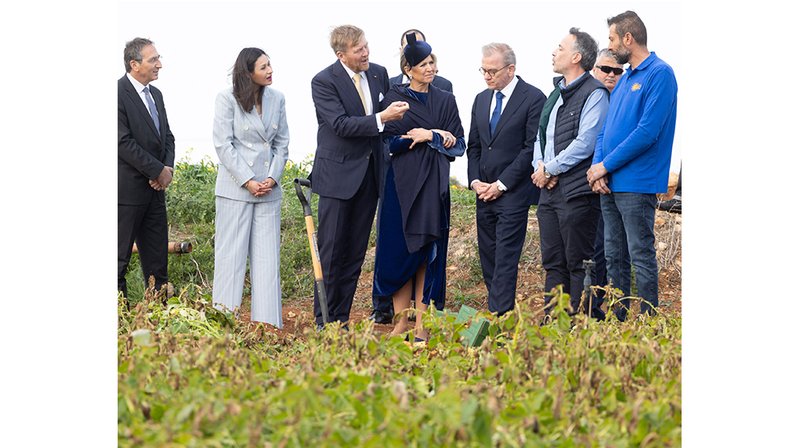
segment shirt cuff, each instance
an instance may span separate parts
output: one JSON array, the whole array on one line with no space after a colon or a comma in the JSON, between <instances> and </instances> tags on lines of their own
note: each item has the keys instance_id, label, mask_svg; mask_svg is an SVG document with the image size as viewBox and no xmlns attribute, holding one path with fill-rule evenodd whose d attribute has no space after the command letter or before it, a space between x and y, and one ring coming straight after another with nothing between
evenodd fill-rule
<instances>
[{"instance_id":1,"label":"shirt cuff","mask_svg":"<svg viewBox=\"0 0 800 448\"><path fill-rule=\"evenodd\" d=\"M475 179L471 181L469 185L469 188L474 190L474 188L473 187L476 182L479 182L479 179Z\"/></svg>"},{"instance_id":2,"label":"shirt cuff","mask_svg":"<svg viewBox=\"0 0 800 448\"><path fill-rule=\"evenodd\" d=\"M497 182L499 191L504 192L508 190L508 189L498 178Z\"/></svg>"},{"instance_id":3,"label":"shirt cuff","mask_svg":"<svg viewBox=\"0 0 800 448\"><path fill-rule=\"evenodd\" d=\"M385 124L381 121L380 116L379 114L375 114L376 121L378 130L379 132L383 132Z\"/></svg>"}]
</instances>

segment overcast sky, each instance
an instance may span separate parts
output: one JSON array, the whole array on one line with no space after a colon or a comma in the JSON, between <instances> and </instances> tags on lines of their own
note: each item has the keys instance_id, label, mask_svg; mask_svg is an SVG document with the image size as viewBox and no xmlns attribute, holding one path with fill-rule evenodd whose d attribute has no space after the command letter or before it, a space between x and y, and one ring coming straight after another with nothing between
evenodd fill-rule
<instances>
[{"instance_id":1,"label":"overcast sky","mask_svg":"<svg viewBox=\"0 0 800 448\"><path fill-rule=\"evenodd\" d=\"M218 162L211 140L214 101L218 91L230 85L229 71L241 49L250 46L262 48L270 55L274 71L272 87L285 93L290 137L290 160L301 161L314 155L317 127L310 86L311 77L336 60L327 40L331 29L341 24L354 24L365 31L370 47L370 61L385 66L391 77L399 73L399 38L405 29L416 28L423 31L439 60L440 75L452 80L465 135L469 134L470 114L474 98L486 86L479 72L482 45L491 42L504 42L511 45L517 55L517 74L547 94L553 89L552 52L571 27L579 27L593 36L602 48L608 44L607 18L629 9L636 10L648 28L648 47L673 66L681 90L681 20L679 3L646 3L634 5L608 2L588 3L564 2L426 2L422 3L389 1L348 3L344 2L185 2L120 2L118 35L120 76L123 72L122 52L125 42L137 36L151 38L163 59L163 68L154 84L163 91L172 130L176 137L176 159L185 157L197 161L205 155ZM465 155L452 164L451 174L466 184L466 159ZM681 114L679 110L674 159L680 160ZM130 20L145 14L148 20Z\"/></svg>"}]
</instances>

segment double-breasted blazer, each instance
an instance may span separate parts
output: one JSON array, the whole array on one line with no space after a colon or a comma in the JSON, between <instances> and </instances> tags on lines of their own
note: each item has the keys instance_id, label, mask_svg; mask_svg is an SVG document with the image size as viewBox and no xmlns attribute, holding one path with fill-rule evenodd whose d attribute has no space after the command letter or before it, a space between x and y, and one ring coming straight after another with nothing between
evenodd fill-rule
<instances>
[{"instance_id":1,"label":"double-breasted blazer","mask_svg":"<svg viewBox=\"0 0 800 448\"><path fill-rule=\"evenodd\" d=\"M255 107L250 111L244 111L234 97L231 87L217 94L213 130L213 143L220 162L215 189L215 195L230 199L251 202L264 202L280 200L282 196L280 185L281 177L288 157L289 132L286 116L284 94L269 87L264 89L262 97L262 116L258 114ZM278 183L271 193L260 197L255 197L243 186L248 180L263 181L270 176Z\"/></svg>"}]
</instances>

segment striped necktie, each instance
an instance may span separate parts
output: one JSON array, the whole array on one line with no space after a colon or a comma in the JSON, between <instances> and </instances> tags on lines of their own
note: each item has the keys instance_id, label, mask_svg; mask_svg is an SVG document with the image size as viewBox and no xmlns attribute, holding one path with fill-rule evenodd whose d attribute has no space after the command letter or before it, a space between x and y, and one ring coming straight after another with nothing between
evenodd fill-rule
<instances>
[{"instance_id":1,"label":"striped necktie","mask_svg":"<svg viewBox=\"0 0 800 448\"><path fill-rule=\"evenodd\" d=\"M149 86L146 86L143 90L145 94L149 110L150 115L160 136L160 127L157 110L149 89Z\"/></svg>"}]
</instances>

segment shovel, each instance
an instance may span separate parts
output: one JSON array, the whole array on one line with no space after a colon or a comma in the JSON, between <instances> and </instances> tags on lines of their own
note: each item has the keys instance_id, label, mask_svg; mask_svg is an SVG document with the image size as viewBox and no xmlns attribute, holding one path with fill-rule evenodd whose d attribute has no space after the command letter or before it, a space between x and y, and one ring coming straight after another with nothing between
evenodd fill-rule
<instances>
[{"instance_id":1,"label":"shovel","mask_svg":"<svg viewBox=\"0 0 800 448\"><path fill-rule=\"evenodd\" d=\"M323 282L323 277L316 235L310 202L311 190L311 181L307 179L294 178L294 182L295 190L303 208L312 261L316 286L318 295L319 303L321 309L323 322L325 325L329 322L327 298ZM303 190L303 186L309 188L308 197Z\"/></svg>"}]
</instances>

